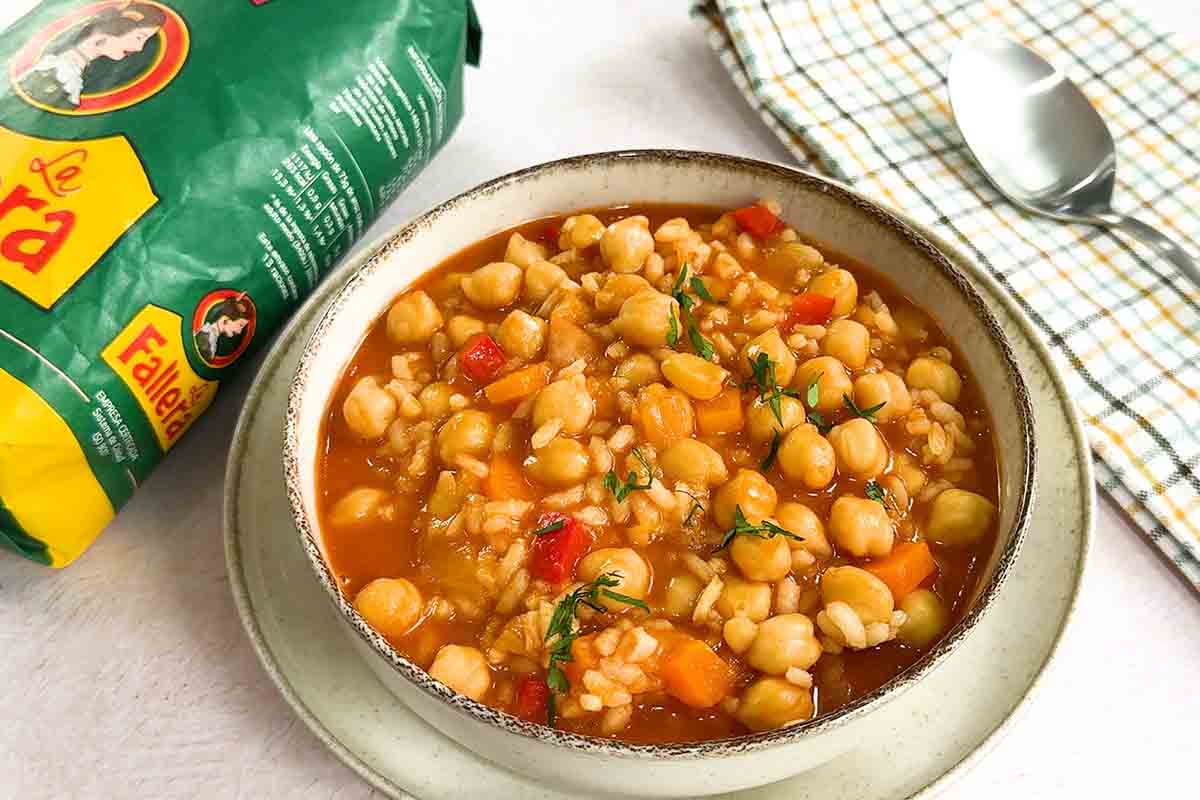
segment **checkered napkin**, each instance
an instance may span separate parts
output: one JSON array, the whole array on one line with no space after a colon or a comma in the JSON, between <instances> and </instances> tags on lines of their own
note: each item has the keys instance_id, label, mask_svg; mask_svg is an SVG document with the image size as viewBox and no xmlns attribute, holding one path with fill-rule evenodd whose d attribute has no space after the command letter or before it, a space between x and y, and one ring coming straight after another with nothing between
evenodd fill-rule
<instances>
[{"instance_id":1,"label":"checkered napkin","mask_svg":"<svg viewBox=\"0 0 1200 800\"><path fill-rule=\"evenodd\" d=\"M1108 0L801 0L770 2L709 1L694 7L710 24L710 42L748 101L805 167L829 174L912 215L973 256L1010 293L1049 345L1086 422L1101 485L1199 590L1200 586L1200 293L1145 246L1102 228L1060 223L1026 214L1007 202L981 175L953 123L943 75L956 42L984 30L1000 32L1029 45L1077 81L1108 123L1120 150L1116 207L1166 231L1200 254L1200 66L1131 10Z\"/></svg>"}]
</instances>

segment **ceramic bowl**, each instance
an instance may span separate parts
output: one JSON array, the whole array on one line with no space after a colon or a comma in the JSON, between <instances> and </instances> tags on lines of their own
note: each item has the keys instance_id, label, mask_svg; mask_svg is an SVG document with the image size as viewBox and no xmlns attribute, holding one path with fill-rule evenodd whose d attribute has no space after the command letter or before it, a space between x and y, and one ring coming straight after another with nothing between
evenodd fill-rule
<instances>
[{"instance_id":1,"label":"ceramic bowl","mask_svg":"<svg viewBox=\"0 0 1200 800\"><path fill-rule=\"evenodd\" d=\"M1031 510L1035 448L1031 407L1025 384L1005 336L973 286L934 245L895 213L837 183L792 168L725 155L672 151L632 151L581 156L536 166L496 179L450 200L394 232L329 304L304 350L289 394L283 461L287 490L301 545L359 651L386 686L435 728L486 758L537 779L588 793L689 798L759 785L796 775L852 748L872 721L872 712L921 679L957 648L992 605L1024 536ZM409 283L465 246L525 220L583 207L612 206L633 202L683 202L735 207L766 195L780 200L784 218L796 229L880 271L933 317L964 355L987 400L996 431L1000 472L999 537L967 614L930 653L883 687L823 717L776 731L692 744L636 745L572 734L524 722L451 691L395 650L366 624L340 592L328 565L316 512L316 464L320 430L333 390L369 327Z\"/></svg>"}]
</instances>

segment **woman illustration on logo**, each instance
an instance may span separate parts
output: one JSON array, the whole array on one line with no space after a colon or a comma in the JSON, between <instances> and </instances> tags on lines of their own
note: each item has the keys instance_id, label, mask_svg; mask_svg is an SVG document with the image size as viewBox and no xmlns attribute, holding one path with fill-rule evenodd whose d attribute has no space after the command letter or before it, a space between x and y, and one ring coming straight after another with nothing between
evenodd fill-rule
<instances>
[{"instance_id":1,"label":"woman illustration on logo","mask_svg":"<svg viewBox=\"0 0 1200 800\"><path fill-rule=\"evenodd\" d=\"M97 84L107 89L112 82L110 74L118 63L130 56L141 52L148 41L156 36L167 20L161 9L145 3L130 2L104 8L72 32L63 34L64 41L51 44L46 53L20 79L20 88L34 100L52 108L74 109L79 107L81 96Z\"/></svg>"},{"instance_id":2,"label":"woman illustration on logo","mask_svg":"<svg viewBox=\"0 0 1200 800\"><path fill-rule=\"evenodd\" d=\"M223 300L213 306L204 316L205 322L194 332L194 340L201 358L210 365L219 366L229 362L241 352L248 327L252 325L254 310L243 294Z\"/></svg>"}]
</instances>

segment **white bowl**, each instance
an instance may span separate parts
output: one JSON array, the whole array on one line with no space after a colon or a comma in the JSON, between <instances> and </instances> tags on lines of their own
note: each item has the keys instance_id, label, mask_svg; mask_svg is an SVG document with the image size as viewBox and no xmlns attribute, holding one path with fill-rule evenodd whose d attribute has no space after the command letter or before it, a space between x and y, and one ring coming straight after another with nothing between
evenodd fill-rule
<instances>
[{"instance_id":1,"label":"white bowl","mask_svg":"<svg viewBox=\"0 0 1200 800\"><path fill-rule=\"evenodd\" d=\"M315 574L338 609L355 645L384 684L431 725L480 755L516 771L593 794L627 794L646 797L692 797L766 784L803 772L852 748L872 719L871 712L897 696L950 655L990 607L1025 534L1032 502L1035 449L1031 406L1023 378L1001 329L969 281L922 235L893 212L835 182L788 167L725 155L655 150L586 155L540 165L496 179L446 202L396 231L331 302L305 348L290 390L283 457L285 479L296 527ZM879 271L932 316L965 356L994 422L1000 473L999 535L967 614L927 655L879 689L825 716L781 730L690 744L638 745L578 735L525 722L453 692L395 650L363 620L342 595L326 561L317 515L316 466L321 425L338 381L372 323L386 312L393 299L419 276L473 242L527 220L579 208L647 202L677 202L734 207L767 195L781 201L784 218L796 229Z\"/></svg>"}]
</instances>

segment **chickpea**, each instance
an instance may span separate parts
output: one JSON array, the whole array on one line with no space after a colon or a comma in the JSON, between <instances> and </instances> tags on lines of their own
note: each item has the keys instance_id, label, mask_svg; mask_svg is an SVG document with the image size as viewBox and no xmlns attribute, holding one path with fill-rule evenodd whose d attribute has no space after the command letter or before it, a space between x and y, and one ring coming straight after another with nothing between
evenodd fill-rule
<instances>
[{"instance_id":1,"label":"chickpea","mask_svg":"<svg viewBox=\"0 0 1200 800\"><path fill-rule=\"evenodd\" d=\"M654 240L649 230L649 220L644 216L639 215L622 219L608 226L600 240L600 251L605 262L617 273L633 273L639 271L647 258L654 251Z\"/></svg>"},{"instance_id":2,"label":"chickpea","mask_svg":"<svg viewBox=\"0 0 1200 800\"><path fill-rule=\"evenodd\" d=\"M717 610L722 617L729 619L740 616L746 617L755 622L761 622L769 617L772 600L772 587L768 583L749 581L731 575L724 577L724 585L716 604Z\"/></svg>"},{"instance_id":3,"label":"chickpea","mask_svg":"<svg viewBox=\"0 0 1200 800\"><path fill-rule=\"evenodd\" d=\"M752 581L775 582L786 576L791 570L792 556L787 537L778 535L762 538L750 535L739 535L734 537L729 549L731 558L746 578Z\"/></svg>"},{"instance_id":4,"label":"chickpea","mask_svg":"<svg viewBox=\"0 0 1200 800\"><path fill-rule=\"evenodd\" d=\"M665 605L668 614L676 617L690 619L699 596L705 586L694 576L689 573L684 573L672 577L666 588Z\"/></svg>"},{"instance_id":5,"label":"chickpea","mask_svg":"<svg viewBox=\"0 0 1200 800\"><path fill-rule=\"evenodd\" d=\"M891 551L894 539L893 526L884 506L873 500L843 495L835 500L830 510L829 529L831 537L839 549L859 558L886 556Z\"/></svg>"},{"instance_id":6,"label":"chickpea","mask_svg":"<svg viewBox=\"0 0 1200 800\"><path fill-rule=\"evenodd\" d=\"M722 636L728 646L739 655L745 653L751 646L758 630L758 624L743 616L737 616L726 621L722 627Z\"/></svg>"},{"instance_id":7,"label":"chickpea","mask_svg":"<svg viewBox=\"0 0 1200 800\"><path fill-rule=\"evenodd\" d=\"M781 527L802 538L802 542L789 541L789 546L793 549L803 548L819 559L826 559L832 557L832 548L827 539L822 521L818 515L807 506L797 502L787 502L779 505L776 511L776 517Z\"/></svg>"},{"instance_id":8,"label":"chickpea","mask_svg":"<svg viewBox=\"0 0 1200 800\"><path fill-rule=\"evenodd\" d=\"M772 273L780 276L790 282L795 273L802 271L814 272L824 265L824 259L819 250L808 245L798 242L789 242L778 247L767 259L767 267Z\"/></svg>"},{"instance_id":9,"label":"chickpea","mask_svg":"<svg viewBox=\"0 0 1200 800\"><path fill-rule=\"evenodd\" d=\"M520 267L508 262L493 262L479 268L463 278L461 287L464 294L471 303L480 308L487 309L496 309L504 307L514 302L520 293L522 281L522 272Z\"/></svg>"},{"instance_id":10,"label":"chickpea","mask_svg":"<svg viewBox=\"0 0 1200 800\"><path fill-rule=\"evenodd\" d=\"M996 506L984 496L962 489L953 488L940 492L933 501L927 525L927 535L932 542L947 546L967 546L979 540L991 526L997 511Z\"/></svg>"},{"instance_id":11,"label":"chickpea","mask_svg":"<svg viewBox=\"0 0 1200 800\"><path fill-rule=\"evenodd\" d=\"M915 457L901 450L895 457L895 472L903 482L908 493L914 496L920 492L927 482L927 477Z\"/></svg>"},{"instance_id":12,"label":"chickpea","mask_svg":"<svg viewBox=\"0 0 1200 800\"><path fill-rule=\"evenodd\" d=\"M782 441L777 456L780 469L789 480L798 482L810 489L822 489L832 481L836 468L836 459L834 449L830 442L818 432L815 426L807 423L798 426L789 432Z\"/></svg>"},{"instance_id":13,"label":"chickpea","mask_svg":"<svg viewBox=\"0 0 1200 800\"><path fill-rule=\"evenodd\" d=\"M907 615L908 619L898 632L897 637L904 643L923 648L928 646L945 631L949 623L949 612L938 596L930 589L918 589L911 592L900 601L900 608Z\"/></svg>"},{"instance_id":14,"label":"chickpea","mask_svg":"<svg viewBox=\"0 0 1200 800\"><path fill-rule=\"evenodd\" d=\"M832 311L832 316L844 316L851 313L857 304L858 292L857 282L851 273L841 268L835 268L813 278L807 287L807 291L833 298L835 302Z\"/></svg>"},{"instance_id":15,"label":"chickpea","mask_svg":"<svg viewBox=\"0 0 1200 800\"><path fill-rule=\"evenodd\" d=\"M634 411L634 418L646 439L658 449L665 450L678 441L692 436L695 429L695 413L690 400L684 393L676 389L669 389L657 382L642 388L638 394Z\"/></svg>"},{"instance_id":16,"label":"chickpea","mask_svg":"<svg viewBox=\"0 0 1200 800\"><path fill-rule=\"evenodd\" d=\"M596 216L589 214L582 214L569 217L562 224L558 240L558 245L561 250L578 249L584 249L599 242L605 230L603 223Z\"/></svg>"},{"instance_id":17,"label":"chickpea","mask_svg":"<svg viewBox=\"0 0 1200 800\"><path fill-rule=\"evenodd\" d=\"M913 360L907 369L906 380L908 387L912 389L930 389L937 393L942 400L951 404L956 403L961 395L962 385L961 378L951 365L941 360L930 357L920 357Z\"/></svg>"},{"instance_id":18,"label":"chickpea","mask_svg":"<svg viewBox=\"0 0 1200 800\"><path fill-rule=\"evenodd\" d=\"M456 315L449 320L446 326L447 335L455 348L461 348L473 337L486 331L486 326L480 319L463 315Z\"/></svg>"},{"instance_id":19,"label":"chickpea","mask_svg":"<svg viewBox=\"0 0 1200 800\"><path fill-rule=\"evenodd\" d=\"M630 274L614 274L609 277L603 286L595 295L594 302L596 310L603 314L612 315L618 313L622 305L626 300L642 291L653 290L649 282L640 275Z\"/></svg>"},{"instance_id":20,"label":"chickpea","mask_svg":"<svg viewBox=\"0 0 1200 800\"><path fill-rule=\"evenodd\" d=\"M503 261L517 266L522 269L526 269L534 263L547 259L548 251L542 244L526 239L521 233L513 233L508 240Z\"/></svg>"},{"instance_id":21,"label":"chickpea","mask_svg":"<svg viewBox=\"0 0 1200 800\"><path fill-rule=\"evenodd\" d=\"M423 291L418 290L406 294L394 303L388 313L386 321L387 334L392 341L402 345L425 344L443 324L443 317L436 303Z\"/></svg>"},{"instance_id":22,"label":"chickpea","mask_svg":"<svg viewBox=\"0 0 1200 800\"><path fill-rule=\"evenodd\" d=\"M590 363L600 357L602 350L599 342L579 325L563 316L552 314L549 323L549 334L547 344L547 360L556 370L564 367L581 358Z\"/></svg>"},{"instance_id":23,"label":"chickpea","mask_svg":"<svg viewBox=\"0 0 1200 800\"><path fill-rule=\"evenodd\" d=\"M375 488L359 487L353 489L337 501L330 512L329 520L336 527L351 527L378 518L390 518L394 511L387 492Z\"/></svg>"},{"instance_id":24,"label":"chickpea","mask_svg":"<svg viewBox=\"0 0 1200 800\"><path fill-rule=\"evenodd\" d=\"M488 414L478 410L468 409L454 413L442 426L437 435L438 454L443 464L453 467L458 456L463 454L475 457L483 457L489 454L495 431L493 421Z\"/></svg>"},{"instance_id":25,"label":"chickpea","mask_svg":"<svg viewBox=\"0 0 1200 800\"><path fill-rule=\"evenodd\" d=\"M833 428L827 437L836 455L838 469L841 473L865 480L875 478L887 468L890 459L890 455L883 437L871 422L861 417L856 417Z\"/></svg>"},{"instance_id":26,"label":"chickpea","mask_svg":"<svg viewBox=\"0 0 1200 800\"><path fill-rule=\"evenodd\" d=\"M650 565L632 548L603 548L591 552L580 561L577 572L580 581L592 582L602 574L611 573L619 580L616 585L609 587L612 591L637 599L644 599L650 591L652 575ZM630 609L628 605L602 596L599 602L610 611L620 612Z\"/></svg>"},{"instance_id":27,"label":"chickpea","mask_svg":"<svg viewBox=\"0 0 1200 800\"><path fill-rule=\"evenodd\" d=\"M410 631L419 620L423 607L421 593L414 584L404 578L377 578L362 588L355 597L353 604L356 610L372 628L388 639L398 639Z\"/></svg>"},{"instance_id":28,"label":"chickpea","mask_svg":"<svg viewBox=\"0 0 1200 800\"><path fill-rule=\"evenodd\" d=\"M546 321L518 309L510 312L500 325L497 334L497 342L507 355L526 361L532 361L540 354L545 344L548 326Z\"/></svg>"},{"instance_id":29,"label":"chickpea","mask_svg":"<svg viewBox=\"0 0 1200 800\"><path fill-rule=\"evenodd\" d=\"M870 333L861 323L848 319L840 319L832 322L828 327L826 336L821 340L822 352L841 361L852 370L862 369L865 365L870 352Z\"/></svg>"},{"instance_id":30,"label":"chickpea","mask_svg":"<svg viewBox=\"0 0 1200 800\"><path fill-rule=\"evenodd\" d=\"M739 366L744 374L751 375L752 371L750 364L762 352L775 364L775 377L778 385L785 386L790 384L796 372L796 358L781 337L777 329L771 328L748 341L739 355Z\"/></svg>"},{"instance_id":31,"label":"chickpea","mask_svg":"<svg viewBox=\"0 0 1200 800\"><path fill-rule=\"evenodd\" d=\"M734 527L735 515L735 508L739 507L747 521L757 524L774 513L777 503L777 494L775 489L762 474L753 470L743 468L729 481L720 488L711 504L713 518L721 528L728 529Z\"/></svg>"},{"instance_id":32,"label":"chickpea","mask_svg":"<svg viewBox=\"0 0 1200 800\"><path fill-rule=\"evenodd\" d=\"M681 481L695 488L716 486L725 483L728 479L728 471L721 455L710 446L694 438L683 438L671 445L659 456L659 463L666 477L672 481Z\"/></svg>"},{"instance_id":33,"label":"chickpea","mask_svg":"<svg viewBox=\"0 0 1200 800\"><path fill-rule=\"evenodd\" d=\"M364 376L357 381L343 403L343 416L350 429L359 436L365 439L373 439L382 436L397 414L397 401L393 395L381 387L377 378L373 376Z\"/></svg>"},{"instance_id":34,"label":"chickpea","mask_svg":"<svg viewBox=\"0 0 1200 800\"><path fill-rule=\"evenodd\" d=\"M588 476L590 465L588 451L582 444L575 440L559 436L552 439L546 446L534 451L532 460L527 463L526 468L530 475L540 483L557 488L564 488L580 484Z\"/></svg>"},{"instance_id":35,"label":"chickpea","mask_svg":"<svg viewBox=\"0 0 1200 800\"><path fill-rule=\"evenodd\" d=\"M844 602L852 608L865 625L876 623L889 623L894 607L894 601L891 591L885 583L870 572L853 566L841 566L828 568L820 579L820 588L823 605L828 605L836 601Z\"/></svg>"},{"instance_id":36,"label":"chickpea","mask_svg":"<svg viewBox=\"0 0 1200 800\"><path fill-rule=\"evenodd\" d=\"M784 675L790 667L796 667L807 670L819 659L823 650L816 638L811 620L803 614L792 613L774 616L760 624L755 638L746 656L748 663L762 673L773 675Z\"/></svg>"},{"instance_id":37,"label":"chickpea","mask_svg":"<svg viewBox=\"0 0 1200 800\"><path fill-rule=\"evenodd\" d=\"M666 347L671 326L670 321L675 320L677 335L683 335L683 328L679 321L678 303L671 297L655 290L651 289L641 291L625 300L612 326L629 344L650 348Z\"/></svg>"},{"instance_id":38,"label":"chickpea","mask_svg":"<svg viewBox=\"0 0 1200 800\"><path fill-rule=\"evenodd\" d=\"M798 369L794 385L804 397L809 386L816 380L818 388L818 397L816 409L823 412L831 412L842 408L844 404L843 396L850 394L853 388L849 375L840 361L830 356L820 356L805 361Z\"/></svg>"},{"instance_id":39,"label":"chickpea","mask_svg":"<svg viewBox=\"0 0 1200 800\"><path fill-rule=\"evenodd\" d=\"M894 373L886 370L881 372L860 375L854 382L854 402L861 410L879 406L874 415L877 421L884 422L907 415L912 410L912 401L907 387L902 379Z\"/></svg>"},{"instance_id":40,"label":"chickpea","mask_svg":"<svg viewBox=\"0 0 1200 800\"><path fill-rule=\"evenodd\" d=\"M455 691L477 701L482 699L490 688L492 682L490 668L482 652L474 647L452 644L448 644L439 649L429 670L430 676L440 681Z\"/></svg>"},{"instance_id":41,"label":"chickpea","mask_svg":"<svg viewBox=\"0 0 1200 800\"><path fill-rule=\"evenodd\" d=\"M555 418L561 419L563 424L562 432L570 436L578 435L584 432L591 420L595 410L595 403L587 388L586 380L579 377L555 381L542 388L537 394L532 411L533 423L535 429Z\"/></svg>"},{"instance_id":42,"label":"chickpea","mask_svg":"<svg viewBox=\"0 0 1200 800\"><path fill-rule=\"evenodd\" d=\"M677 387L693 398L699 400L710 400L720 394L729 373L717 365L690 353L677 353L663 360L661 367L662 373L670 383Z\"/></svg>"},{"instance_id":43,"label":"chickpea","mask_svg":"<svg viewBox=\"0 0 1200 800\"><path fill-rule=\"evenodd\" d=\"M811 719L815 709L811 691L775 677L765 677L756 681L743 693L735 716L750 730L760 732L778 729L799 721Z\"/></svg>"},{"instance_id":44,"label":"chickpea","mask_svg":"<svg viewBox=\"0 0 1200 800\"><path fill-rule=\"evenodd\" d=\"M423 388L417 396L426 417L435 422L439 422L449 416L451 411L450 404L450 397L455 393L453 387L449 384L441 381L428 384Z\"/></svg>"},{"instance_id":45,"label":"chickpea","mask_svg":"<svg viewBox=\"0 0 1200 800\"><path fill-rule=\"evenodd\" d=\"M784 395L779 400L780 419L776 417L769 404L757 398L752 402L746 411L746 429L752 439L760 443L769 441L777 434L785 434L803 424L805 419L805 414L801 401Z\"/></svg>"},{"instance_id":46,"label":"chickpea","mask_svg":"<svg viewBox=\"0 0 1200 800\"><path fill-rule=\"evenodd\" d=\"M523 299L528 303L535 306L543 303L558 286L568 279L567 273L559 266L551 262L542 260L534 262L526 268Z\"/></svg>"},{"instance_id":47,"label":"chickpea","mask_svg":"<svg viewBox=\"0 0 1200 800\"><path fill-rule=\"evenodd\" d=\"M658 363L653 357L645 353L636 353L622 360L615 370L615 376L627 380L631 387L639 388L658 381L661 375Z\"/></svg>"}]
</instances>

